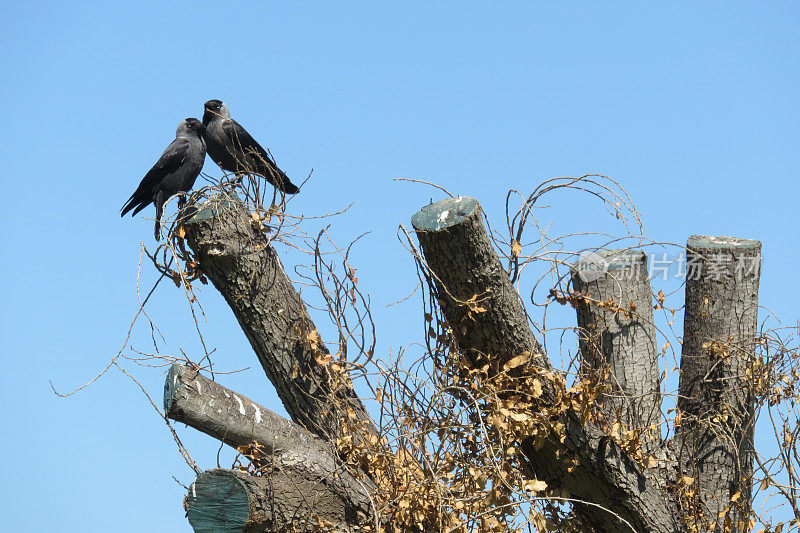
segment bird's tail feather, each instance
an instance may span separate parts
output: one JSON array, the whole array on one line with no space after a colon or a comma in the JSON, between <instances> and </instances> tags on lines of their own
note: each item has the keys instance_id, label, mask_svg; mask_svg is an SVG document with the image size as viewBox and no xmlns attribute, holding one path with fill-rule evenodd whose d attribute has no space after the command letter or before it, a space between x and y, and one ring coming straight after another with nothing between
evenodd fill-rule
<instances>
[{"instance_id":1,"label":"bird's tail feather","mask_svg":"<svg viewBox=\"0 0 800 533\"><path fill-rule=\"evenodd\" d=\"M285 193L290 194L294 194L298 193L300 189L295 185L284 175L282 182L282 189Z\"/></svg>"},{"instance_id":2,"label":"bird's tail feather","mask_svg":"<svg viewBox=\"0 0 800 533\"><path fill-rule=\"evenodd\" d=\"M137 190L128 200L121 210L121 216L125 216L129 211L133 210L131 216L134 216L148 205L151 200L143 193Z\"/></svg>"},{"instance_id":3,"label":"bird's tail feather","mask_svg":"<svg viewBox=\"0 0 800 533\"><path fill-rule=\"evenodd\" d=\"M164 191L158 191L154 203L156 208L155 227L154 233L156 241L160 240L161 218L163 214L163 206L167 199Z\"/></svg>"},{"instance_id":4,"label":"bird's tail feather","mask_svg":"<svg viewBox=\"0 0 800 533\"><path fill-rule=\"evenodd\" d=\"M271 184L282 191L287 194L294 194L298 193L300 189L295 185L293 184L285 173L278 168L267 173L267 179Z\"/></svg>"}]
</instances>

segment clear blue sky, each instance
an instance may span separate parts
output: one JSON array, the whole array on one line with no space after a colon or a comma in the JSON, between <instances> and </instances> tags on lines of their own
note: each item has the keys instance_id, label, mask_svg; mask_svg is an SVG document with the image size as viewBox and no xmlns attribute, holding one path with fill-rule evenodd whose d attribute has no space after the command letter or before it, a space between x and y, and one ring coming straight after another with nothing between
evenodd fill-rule
<instances>
[{"instance_id":1,"label":"clear blue sky","mask_svg":"<svg viewBox=\"0 0 800 533\"><path fill-rule=\"evenodd\" d=\"M119 208L173 137L180 119L201 115L204 100L225 99L237 119L273 153L290 177L315 173L291 207L296 213L318 214L355 204L350 213L334 221L333 234L343 243L365 231L373 232L356 248L359 284L373 295L382 350L421 340L417 302L384 309L416 284L413 263L395 237L397 226L440 192L391 179L401 177L430 179L457 193L478 197L496 226L502 225L506 189L529 191L544 178L598 172L615 177L627 188L642 214L650 238L681 243L692 233L758 238L765 243L761 299L792 325L798 316L798 176L800 57L800 8L795 2L651 2L489 3L465 2L405 2L393 5L364 2L193 2L3 3L0 66L4 122L0 135L5 203L0 215L3 231L0 398L5 432L0 444L5 482L0 489L6 531L191 531L180 504L185 491L171 479L192 480L167 431L139 390L117 372L67 400L54 396L47 379L64 391L87 380L118 351L136 307L136 275L140 241L152 247L152 221L119 217ZM258 364L220 296L210 289L201 295L209 320L204 332L220 367L231 370ZM150 306L166 338L165 353L196 353L197 345L180 292L164 284ZM280 412L273 388L256 367L221 382ZM580 209L564 194L549 216L586 232L604 224L602 209ZM189 428L180 432L201 467L215 466L217 445ZM147 389L160 401L163 376L158 370L135 369ZM148 350L148 329L134 330L133 346ZM219 169L207 161L205 171L219 176Z\"/></svg>"}]
</instances>

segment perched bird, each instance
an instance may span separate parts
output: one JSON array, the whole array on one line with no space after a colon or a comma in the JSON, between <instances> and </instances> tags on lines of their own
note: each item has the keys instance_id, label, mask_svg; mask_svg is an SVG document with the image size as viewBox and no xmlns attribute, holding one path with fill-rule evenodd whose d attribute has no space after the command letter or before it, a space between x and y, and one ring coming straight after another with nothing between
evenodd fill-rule
<instances>
[{"instance_id":1,"label":"perched bird","mask_svg":"<svg viewBox=\"0 0 800 533\"><path fill-rule=\"evenodd\" d=\"M164 203L176 193L190 191L203 166L206 152L206 146L202 136L203 125L197 118L187 118L179 123L175 139L166 149L156 163L144 177L136 190L131 196L121 210L121 217L133 210L132 217L152 202L156 209L155 236L158 241L160 234L160 226ZM181 198L179 206L185 202Z\"/></svg>"},{"instance_id":2,"label":"perched bird","mask_svg":"<svg viewBox=\"0 0 800 533\"><path fill-rule=\"evenodd\" d=\"M299 192L299 188L291 182L284 172L279 169L266 150L256 142L250 134L237 122L230 117L230 113L225 103L215 99L207 101L204 106L203 125L205 129L203 135L205 139L209 156L224 170L238 175L255 173L264 177L274 186L285 193L292 194Z\"/></svg>"}]
</instances>

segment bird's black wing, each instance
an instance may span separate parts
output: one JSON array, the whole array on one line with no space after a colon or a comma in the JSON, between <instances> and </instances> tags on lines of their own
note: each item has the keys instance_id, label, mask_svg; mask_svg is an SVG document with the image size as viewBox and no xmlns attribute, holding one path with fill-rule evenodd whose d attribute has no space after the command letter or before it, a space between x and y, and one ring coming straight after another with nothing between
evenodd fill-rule
<instances>
[{"instance_id":1,"label":"bird's black wing","mask_svg":"<svg viewBox=\"0 0 800 533\"><path fill-rule=\"evenodd\" d=\"M241 163L247 165L247 159L252 160L255 168L247 169L262 174L268 181L288 194L296 194L300 189L292 183L283 171L279 169L269 154L239 123L232 119L224 119L222 126L223 131L228 138L232 146L240 150L245 155L246 161Z\"/></svg>"},{"instance_id":2,"label":"bird's black wing","mask_svg":"<svg viewBox=\"0 0 800 533\"><path fill-rule=\"evenodd\" d=\"M134 208L132 216L136 214L152 202L155 196L158 186L164 178L178 170L185 160L190 146L189 140L182 138L177 138L167 148L156 163L144 177L136 190L131 196L121 210L121 217Z\"/></svg>"},{"instance_id":3,"label":"bird's black wing","mask_svg":"<svg viewBox=\"0 0 800 533\"><path fill-rule=\"evenodd\" d=\"M222 123L222 130L228 138L230 145L240 150L245 154L249 154L254 153L261 157L267 162L274 166L275 164L267 152L239 123L232 119L225 119Z\"/></svg>"}]
</instances>

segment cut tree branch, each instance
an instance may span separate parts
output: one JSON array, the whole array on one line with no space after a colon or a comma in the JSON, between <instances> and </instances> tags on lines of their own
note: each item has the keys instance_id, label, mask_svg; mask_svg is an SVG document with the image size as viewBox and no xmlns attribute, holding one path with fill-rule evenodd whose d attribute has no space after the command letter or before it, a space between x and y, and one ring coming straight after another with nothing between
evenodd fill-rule
<instances>
[{"instance_id":1,"label":"cut tree branch","mask_svg":"<svg viewBox=\"0 0 800 533\"><path fill-rule=\"evenodd\" d=\"M603 396L603 410L610 427L618 421L624 430L642 431L639 437L645 454L652 454L661 442L661 404L658 356L653 315L652 296L648 274L646 253L633 250L608 250L583 255L572 269L572 284L576 293L578 322L582 373L589 374L607 369L607 383L611 391Z\"/></svg>"},{"instance_id":2,"label":"cut tree branch","mask_svg":"<svg viewBox=\"0 0 800 533\"><path fill-rule=\"evenodd\" d=\"M274 385L287 411L294 421L326 440L332 441L343 434L342 425L348 406L368 431L375 432L369 415L350 384L333 387L329 370L317 361L330 353L322 342L300 296L288 278L277 254L264 233L250 223L252 219L246 205L233 193L213 197L203 203L185 224L188 242L202 270L227 301L255 352L265 372Z\"/></svg>"},{"instance_id":3,"label":"cut tree branch","mask_svg":"<svg viewBox=\"0 0 800 533\"><path fill-rule=\"evenodd\" d=\"M758 337L757 317L761 254L761 241L726 237L691 236L687 243L686 305L678 407L681 419L676 447L684 473L693 478L705 505L708 521L717 521L716 531L729 530L720 518L729 506L728 522L733 531L749 531L748 523L751 501L751 481L753 470L754 394L748 374L752 369Z\"/></svg>"},{"instance_id":4,"label":"cut tree branch","mask_svg":"<svg viewBox=\"0 0 800 533\"><path fill-rule=\"evenodd\" d=\"M549 368L549 361L542 355L542 350L531 330L519 296L509 281L507 273L502 266L484 228L480 208L476 199L467 197L456 197L426 206L412 217L412 223L423 250L429 268L435 279L435 287L439 304L458 345L474 361L482 355L496 356L503 354L510 358L527 351L537 357L537 364ZM492 360L501 366L505 360L501 357Z\"/></svg>"},{"instance_id":5,"label":"cut tree branch","mask_svg":"<svg viewBox=\"0 0 800 533\"><path fill-rule=\"evenodd\" d=\"M316 483L347 505L348 509L356 510L365 517L370 511L370 500L369 493L373 488L369 478L356 479L339 461L333 446L296 424L245 397L202 376L197 370L174 363L167 376L164 392L165 412L169 418L186 424L237 449L259 443L259 462L269 465L270 473L279 472L308 483Z\"/></svg>"},{"instance_id":6,"label":"cut tree branch","mask_svg":"<svg viewBox=\"0 0 800 533\"><path fill-rule=\"evenodd\" d=\"M353 515L346 502L324 487L307 479L294 477L289 473L277 471L267 476L249 476L233 470L215 469L202 472L192 484L184 503L189 521L196 533L262 533L276 531L331 531L337 533L349 533L361 530L358 525L362 517Z\"/></svg>"}]
</instances>

